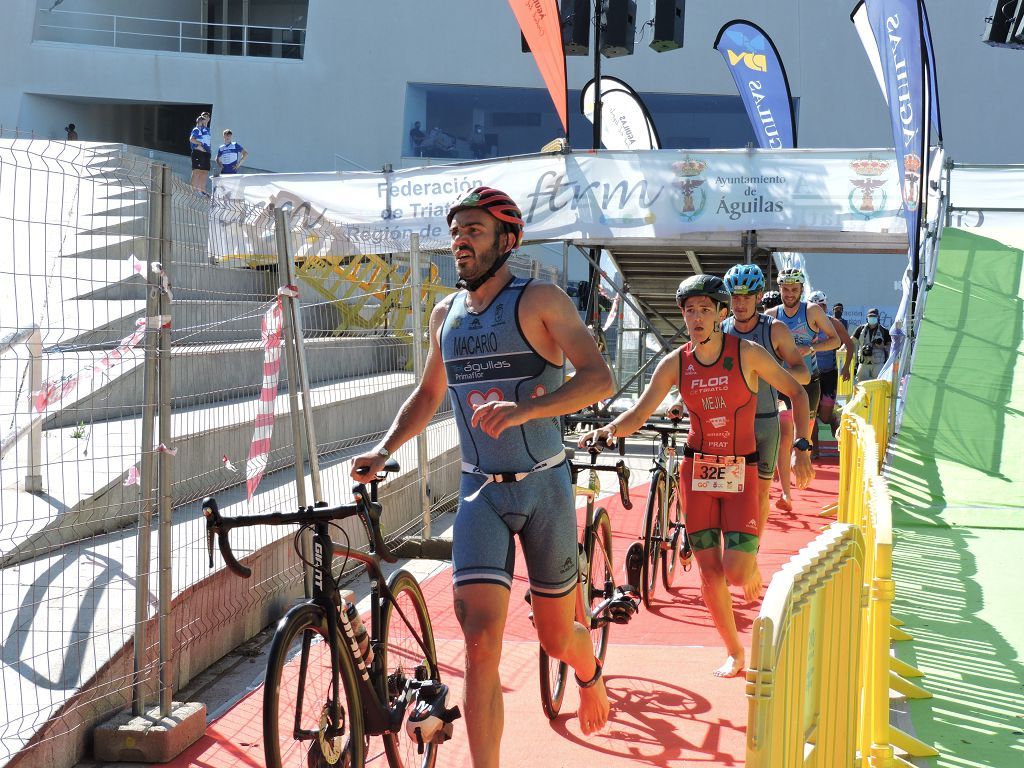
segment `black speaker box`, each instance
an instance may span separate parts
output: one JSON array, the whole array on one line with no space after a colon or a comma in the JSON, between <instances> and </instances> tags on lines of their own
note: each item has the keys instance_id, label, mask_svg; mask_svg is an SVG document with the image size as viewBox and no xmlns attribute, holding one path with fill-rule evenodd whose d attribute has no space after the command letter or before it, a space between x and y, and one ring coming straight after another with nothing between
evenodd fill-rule
<instances>
[{"instance_id":1,"label":"black speaker box","mask_svg":"<svg viewBox=\"0 0 1024 768\"><path fill-rule=\"evenodd\" d=\"M561 0L560 9L563 45L566 56L585 56L589 55L590 16L593 3L589 0Z\"/></svg>"},{"instance_id":2,"label":"black speaker box","mask_svg":"<svg viewBox=\"0 0 1024 768\"><path fill-rule=\"evenodd\" d=\"M605 24L602 34L601 53L608 58L633 54L635 38L636 16L636 0L609 0L606 4Z\"/></svg>"},{"instance_id":3,"label":"black speaker box","mask_svg":"<svg viewBox=\"0 0 1024 768\"><path fill-rule=\"evenodd\" d=\"M684 20L685 0L653 0L655 14L653 28L653 39L648 46L658 52L668 51L683 47L684 41Z\"/></svg>"}]
</instances>

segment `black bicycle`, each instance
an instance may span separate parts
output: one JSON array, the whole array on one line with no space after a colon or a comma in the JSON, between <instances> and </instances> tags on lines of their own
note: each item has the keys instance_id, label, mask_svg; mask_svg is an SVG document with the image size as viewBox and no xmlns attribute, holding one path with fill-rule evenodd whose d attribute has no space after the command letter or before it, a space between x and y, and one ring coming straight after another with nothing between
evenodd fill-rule
<instances>
[{"instance_id":1,"label":"black bicycle","mask_svg":"<svg viewBox=\"0 0 1024 768\"><path fill-rule=\"evenodd\" d=\"M299 525L294 547L301 560L312 568L312 597L296 605L278 622L270 649L264 695L263 722L267 768L297 765L363 768L370 735L380 735L391 768L434 767L440 745L452 735L452 722L459 717L458 707L447 708L447 687L441 683L430 619L421 589L412 574L400 569L385 579L380 564L398 560L381 535L377 486L383 475L371 480L369 492L364 484L354 485L354 504L300 508L296 512L234 517L221 516L214 498L203 500L211 568L215 536L228 569L245 578L252 572L234 558L228 536L232 528L262 525ZM353 626L354 610L347 613L332 566L336 554L344 559L340 574L349 560L360 562L370 580L371 592L369 643ZM338 522L357 515L371 543L367 553L332 541L331 528L343 532ZM303 555L302 533L312 530L311 558ZM399 471L393 459L386 464L384 473Z\"/></svg>"},{"instance_id":2,"label":"black bicycle","mask_svg":"<svg viewBox=\"0 0 1024 768\"><path fill-rule=\"evenodd\" d=\"M639 585L644 605L649 608L656 590L659 566L664 587L669 590L673 586L680 554L684 571L690 569L692 561L692 552L686 533L683 516L682 497L679 486L679 467L676 451L677 436L688 434L689 430L676 419L665 422L648 421L637 431L652 433L659 437L661 445L650 470L650 482L644 518L643 541L643 560Z\"/></svg>"},{"instance_id":3,"label":"black bicycle","mask_svg":"<svg viewBox=\"0 0 1024 768\"><path fill-rule=\"evenodd\" d=\"M584 464L572 460L573 452L567 449L572 480L576 494L586 496L586 517L579 544L579 558L576 621L590 629L595 656L601 665L605 662L611 623L626 624L638 608L636 585L615 586L614 578L611 523L606 508L594 506L596 497L600 492L598 471L614 472L618 479L620 497L625 509L633 507L629 495L629 470L621 459L613 465L596 464L597 456L603 446L589 446L590 463ZM559 713L569 674L568 663L551 657L540 647L540 682L542 706L549 719L555 719ZM579 474L589 469L588 485L578 485Z\"/></svg>"}]
</instances>

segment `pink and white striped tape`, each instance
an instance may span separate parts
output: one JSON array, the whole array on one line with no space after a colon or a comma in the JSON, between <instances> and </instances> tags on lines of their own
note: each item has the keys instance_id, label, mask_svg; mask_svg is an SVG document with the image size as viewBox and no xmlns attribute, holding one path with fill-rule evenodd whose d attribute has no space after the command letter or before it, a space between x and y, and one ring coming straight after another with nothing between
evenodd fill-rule
<instances>
[{"instance_id":1,"label":"pink and white striped tape","mask_svg":"<svg viewBox=\"0 0 1024 768\"><path fill-rule=\"evenodd\" d=\"M136 330L131 334L120 341L116 348L108 352L95 364L87 367L78 374L44 382L41 389L33 393L33 407L37 413L43 413L48 406L60 401L64 397L76 389L79 384L101 374L105 374L119 362L126 352L137 346L144 337L150 319L156 324L165 327L169 325L170 319L162 317L140 318L136 321Z\"/></svg>"},{"instance_id":2,"label":"pink and white striped tape","mask_svg":"<svg viewBox=\"0 0 1024 768\"><path fill-rule=\"evenodd\" d=\"M277 296L262 318L261 332L264 349L263 382L259 400L254 432L250 446L246 467L247 492L250 502L263 476L266 469L275 419L275 406L281 365L283 309L281 295Z\"/></svg>"}]
</instances>

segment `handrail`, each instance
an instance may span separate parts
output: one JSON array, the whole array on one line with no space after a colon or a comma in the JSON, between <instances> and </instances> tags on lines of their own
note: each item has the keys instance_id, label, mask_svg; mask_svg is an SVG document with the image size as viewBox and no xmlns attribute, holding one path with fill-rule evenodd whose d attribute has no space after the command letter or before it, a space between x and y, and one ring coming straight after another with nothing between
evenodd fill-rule
<instances>
[{"instance_id":1,"label":"handrail","mask_svg":"<svg viewBox=\"0 0 1024 768\"><path fill-rule=\"evenodd\" d=\"M70 34L101 33L112 35L111 43L98 43L107 47L118 47L118 35L159 40L178 40L177 52L195 52L185 50L184 42L227 44L237 43L243 46L243 56L249 56L249 45L270 45L293 46L304 52L306 27L282 27L260 24L240 24L187 19L175 19L108 14L84 11L39 9L39 13L48 17L67 16L91 17L90 21L59 23L45 23L41 17L37 24L37 31L59 30ZM282 33L300 33L303 40L294 42L254 40L250 32L253 29ZM177 25L177 34L166 34L131 29L132 22L162 25ZM185 26L202 27L199 37L185 34ZM234 39L229 36L230 30L242 30L241 39ZM216 27L223 36L211 36L205 31ZM51 42L65 42L62 40L56 41L43 34L41 39ZM139 50L166 50L162 48L139 48ZM238 55L222 52L218 55ZM98 26L84 26L87 22Z\"/></svg>"},{"instance_id":2,"label":"handrail","mask_svg":"<svg viewBox=\"0 0 1024 768\"><path fill-rule=\"evenodd\" d=\"M27 434L29 438L29 462L24 480L24 490L30 493L42 493L41 458L42 426L42 415L32 413L32 399L30 395L28 402L29 421L4 439L0 447L0 459ZM34 393L42 387L42 358L41 329L36 323L31 326L20 329L0 340L0 356L17 345L24 343L28 348L30 360L29 377L29 392Z\"/></svg>"}]
</instances>

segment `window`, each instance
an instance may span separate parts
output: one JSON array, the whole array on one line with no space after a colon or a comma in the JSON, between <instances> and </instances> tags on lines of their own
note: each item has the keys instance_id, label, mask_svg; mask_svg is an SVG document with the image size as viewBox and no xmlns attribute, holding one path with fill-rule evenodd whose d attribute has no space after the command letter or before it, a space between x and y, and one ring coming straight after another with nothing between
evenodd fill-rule
<instances>
[{"instance_id":1,"label":"window","mask_svg":"<svg viewBox=\"0 0 1024 768\"><path fill-rule=\"evenodd\" d=\"M476 125L483 127L485 157L534 153L551 140L564 134L546 89L538 89L410 83L406 94L405 123L407 130L403 156L468 159L478 156L480 139L476 138L477 152L473 151ZM653 93L642 95L660 136L663 148L706 149L745 147L756 139L739 96ZM569 91L570 140L573 146L584 149L592 146L593 126L579 112L580 91ZM417 143L407 134L417 121L425 137Z\"/></svg>"}]
</instances>

